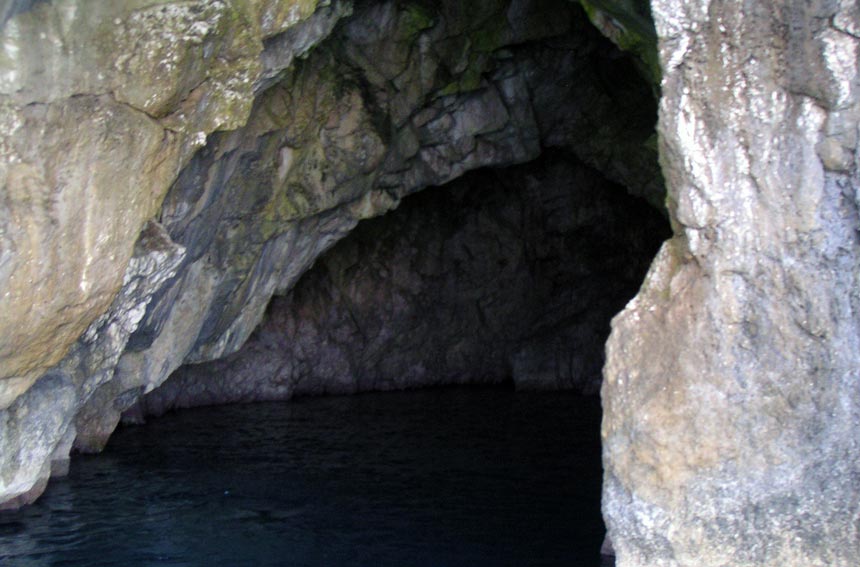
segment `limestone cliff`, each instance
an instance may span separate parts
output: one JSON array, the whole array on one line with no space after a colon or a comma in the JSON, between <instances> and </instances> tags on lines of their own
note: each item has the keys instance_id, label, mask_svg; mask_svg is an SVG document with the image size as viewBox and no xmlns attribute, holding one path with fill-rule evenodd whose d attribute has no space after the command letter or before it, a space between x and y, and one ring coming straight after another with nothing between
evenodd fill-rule
<instances>
[{"instance_id":1,"label":"limestone cliff","mask_svg":"<svg viewBox=\"0 0 860 567\"><path fill-rule=\"evenodd\" d=\"M544 147L562 146L612 180L658 204L662 201L662 181L651 141L654 113L648 85L635 77L633 60L620 55L589 24L578 6L559 0L497 0L479 3L236 1L157 2L142 0L93 4L61 0L21 5L5 15L0 93L3 119L0 173L4 188L0 220L0 412L0 494L12 506L38 495L51 470L62 471L70 449L99 450L126 408L183 364L218 359L239 349L260 320L273 294L287 292L315 259L363 219L394 208L403 196L482 166L520 163L537 157Z\"/></svg>"},{"instance_id":2,"label":"limestone cliff","mask_svg":"<svg viewBox=\"0 0 860 567\"><path fill-rule=\"evenodd\" d=\"M163 230L158 218L164 196L181 170L215 130L236 128L246 121L256 92L285 59L270 68L264 59L264 39L298 29L319 40L328 31L323 24L334 8L315 9L316 2L231 2L211 1L164 3L142 1L85 3L60 0L56 2L17 3L4 12L0 68L0 291L0 408L4 415L0 432L0 497L12 505L37 496L49 474L51 459L62 467L75 434L71 417L102 383L109 381L129 337L138 326L154 293L177 273L187 252Z\"/></svg>"},{"instance_id":3,"label":"limestone cliff","mask_svg":"<svg viewBox=\"0 0 860 567\"><path fill-rule=\"evenodd\" d=\"M654 95L660 95L659 150L674 236L660 250L638 295L613 322L603 381L604 514L622 566L854 566L860 564L860 352L858 258L858 153L860 9L850 0L652 0L653 27L640 0L559 0L411 1L377 0L55 0L7 2L0 10L0 499L11 507L38 497L52 471L62 473L71 448L98 450L125 410L182 365L231 356L248 340L274 294L286 296L316 259L364 219L389 211L410 194L484 166L509 166L558 146L599 175L660 207L665 193L653 136ZM588 21L631 55L622 55Z\"/></svg>"},{"instance_id":4,"label":"limestone cliff","mask_svg":"<svg viewBox=\"0 0 860 567\"><path fill-rule=\"evenodd\" d=\"M653 3L664 75L660 118L661 152L675 234L658 255L638 297L614 320L603 387L604 513L622 566L852 566L860 563L860 290L858 278L858 52L860 13L855 2L753 2L657 0Z\"/></svg>"}]
</instances>

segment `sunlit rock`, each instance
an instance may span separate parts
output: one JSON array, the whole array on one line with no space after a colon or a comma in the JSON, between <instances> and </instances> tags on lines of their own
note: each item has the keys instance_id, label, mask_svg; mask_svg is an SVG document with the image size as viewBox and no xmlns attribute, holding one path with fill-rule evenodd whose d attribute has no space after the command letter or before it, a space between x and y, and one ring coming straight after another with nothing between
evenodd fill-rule
<instances>
[{"instance_id":1,"label":"sunlit rock","mask_svg":"<svg viewBox=\"0 0 860 567\"><path fill-rule=\"evenodd\" d=\"M660 118L661 152L675 234L659 253L638 297L614 320L604 380L604 512L620 566L851 566L860 563L860 435L858 299L857 180L858 57L857 12L850 2L814 2L788 6L765 2L682 2L658 0L653 3L664 73Z\"/></svg>"}]
</instances>

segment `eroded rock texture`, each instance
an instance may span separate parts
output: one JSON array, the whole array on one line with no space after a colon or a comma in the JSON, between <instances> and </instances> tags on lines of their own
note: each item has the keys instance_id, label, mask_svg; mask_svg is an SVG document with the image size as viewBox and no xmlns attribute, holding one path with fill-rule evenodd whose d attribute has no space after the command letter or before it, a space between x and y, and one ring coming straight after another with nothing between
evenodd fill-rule
<instances>
[{"instance_id":1,"label":"eroded rock texture","mask_svg":"<svg viewBox=\"0 0 860 567\"><path fill-rule=\"evenodd\" d=\"M526 162L550 147L560 147L603 177L660 206L664 192L653 145L653 94L662 91L660 148L675 236L661 248L639 295L613 323L604 378L604 511L621 566L854 566L860 564L860 415L858 306L858 51L860 12L852 0L653 0L662 74L655 67L651 29L642 0L583 0L588 18L616 43L640 55L627 59L600 37L577 5L562 0L408 1L223 0L82 2L20 0L0 10L0 501L14 506L36 498L52 471L62 472L71 447L97 451L126 409L184 363L201 363L236 353L260 321L273 294L287 294L317 258L366 218L383 213L425 186L446 183L471 169ZM309 289L303 301L321 304Z\"/></svg>"},{"instance_id":2,"label":"eroded rock texture","mask_svg":"<svg viewBox=\"0 0 860 567\"><path fill-rule=\"evenodd\" d=\"M638 297L613 322L604 382L604 512L621 566L851 566L860 564L860 338L858 263L858 10L856 2L685 1L657 0L653 3L665 76L660 116L661 148L676 236L663 246Z\"/></svg>"},{"instance_id":3,"label":"eroded rock texture","mask_svg":"<svg viewBox=\"0 0 860 567\"><path fill-rule=\"evenodd\" d=\"M263 323L239 352L216 362L185 366L142 401L142 413L160 413L169 408L230 402L287 399L295 395L399 389L437 384L514 382L517 388L572 388L592 394L600 388L603 350L611 319L634 294L668 228L663 217L643 201L629 195L565 153L554 153L526 166L473 173L442 188L431 188L406 200L395 212L363 223L319 260L288 295L273 299Z\"/></svg>"},{"instance_id":4,"label":"eroded rock texture","mask_svg":"<svg viewBox=\"0 0 860 567\"><path fill-rule=\"evenodd\" d=\"M654 93L635 65L593 29L579 6L563 0L493 0L484 2L304 1L287 0L158 2L132 0L94 4L59 0L19 4L3 13L0 89L0 181L0 285L0 499L18 504L38 495L52 466L61 471L71 445L87 452L101 448L126 408L184 363L199 363L229 355L241 347L261 319L272 295L287 292L316 259L362 220L394 208L404 196L479 167L508 165L535 159L545 147L561 147L634 194L662 204L663 190L653 142Z\"/></svg>"},{"instance_id":5,"label":"eroded rock texture","mask_svg":"<svg viewBox=\"0 0 860 567\"><path fill-rule=\"evenodd\" d=\"M99 386L112 379L118 359L141 320L154 293L178 272L186 250L172 241L156 220L164 197L180 170L213 131L244 124L266 68L261 62L264 38L316 22L315 2L243 2L200 1L156 4L143 1L88 3L60 0L53 2L17 2L4 8L0 62L0 318L0 501L25 502L38 495L50 471L50 461L64 462L75 435L73 416Z\"/></svg>"}]
</instances>

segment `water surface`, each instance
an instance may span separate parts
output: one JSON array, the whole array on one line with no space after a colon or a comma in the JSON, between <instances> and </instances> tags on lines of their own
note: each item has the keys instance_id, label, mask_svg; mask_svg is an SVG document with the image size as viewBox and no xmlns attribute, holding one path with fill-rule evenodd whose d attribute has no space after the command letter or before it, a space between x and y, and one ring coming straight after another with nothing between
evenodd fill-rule
<instances>
[{"instance_id":1,"label":"water surface","mask_svg":"<svg viewBox=\"0 0 860 567\"><path fill-rule=\"evenodd\" d=\"M193 409L170 414L140 426L119 429L102 455L74 457L69 477L53 481L39 502L21 511L0 513L0 565L353 566L569 566L598 567L603 528L599 512L600 487L599 402L564 393L516 393L507 390L455 388Z\"/></svg>"}]
</instances>

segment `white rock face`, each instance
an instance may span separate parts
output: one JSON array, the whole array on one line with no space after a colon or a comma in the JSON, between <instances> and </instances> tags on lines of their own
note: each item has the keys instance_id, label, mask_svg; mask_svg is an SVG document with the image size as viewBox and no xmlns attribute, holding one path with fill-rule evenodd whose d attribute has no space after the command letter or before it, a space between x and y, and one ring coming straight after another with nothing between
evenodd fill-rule
<instances>
[{"instance_id":1,"label":"white rock face","mask_svg":"<svg viewBox=\"0 0 860 567\"><path fill-rule=\"evenodd\" d=\"M855 2L753 2L654 0L653 5L664 70L660 116L661 151L675 233L659 254L638 296L613 321L604 381L604 512L621 567L853 566L860 564L860 272L858 257L858 12Z\"/></svg>"},{"instance_id":2,"label":"white rock face","mask_svg":"<svg viewBox=\"0 0 860 567\"><path fill-rule=\"evenodd\" d=\"M87 3L72 0L17 2L0 12L0 333L0 501L12 505L26 503L40 493L50 471L50 460L65 460L74 435L73 416L98 387L109 380L131 334L137 329L155 292L177 274L184 252L155 221L165 195L182 168L213 131L244 125L263 74L283 70L263 64L264 39L310 20L318 3L314 0L153 2L146 0Z\"/></svg>"}]
</instances>

